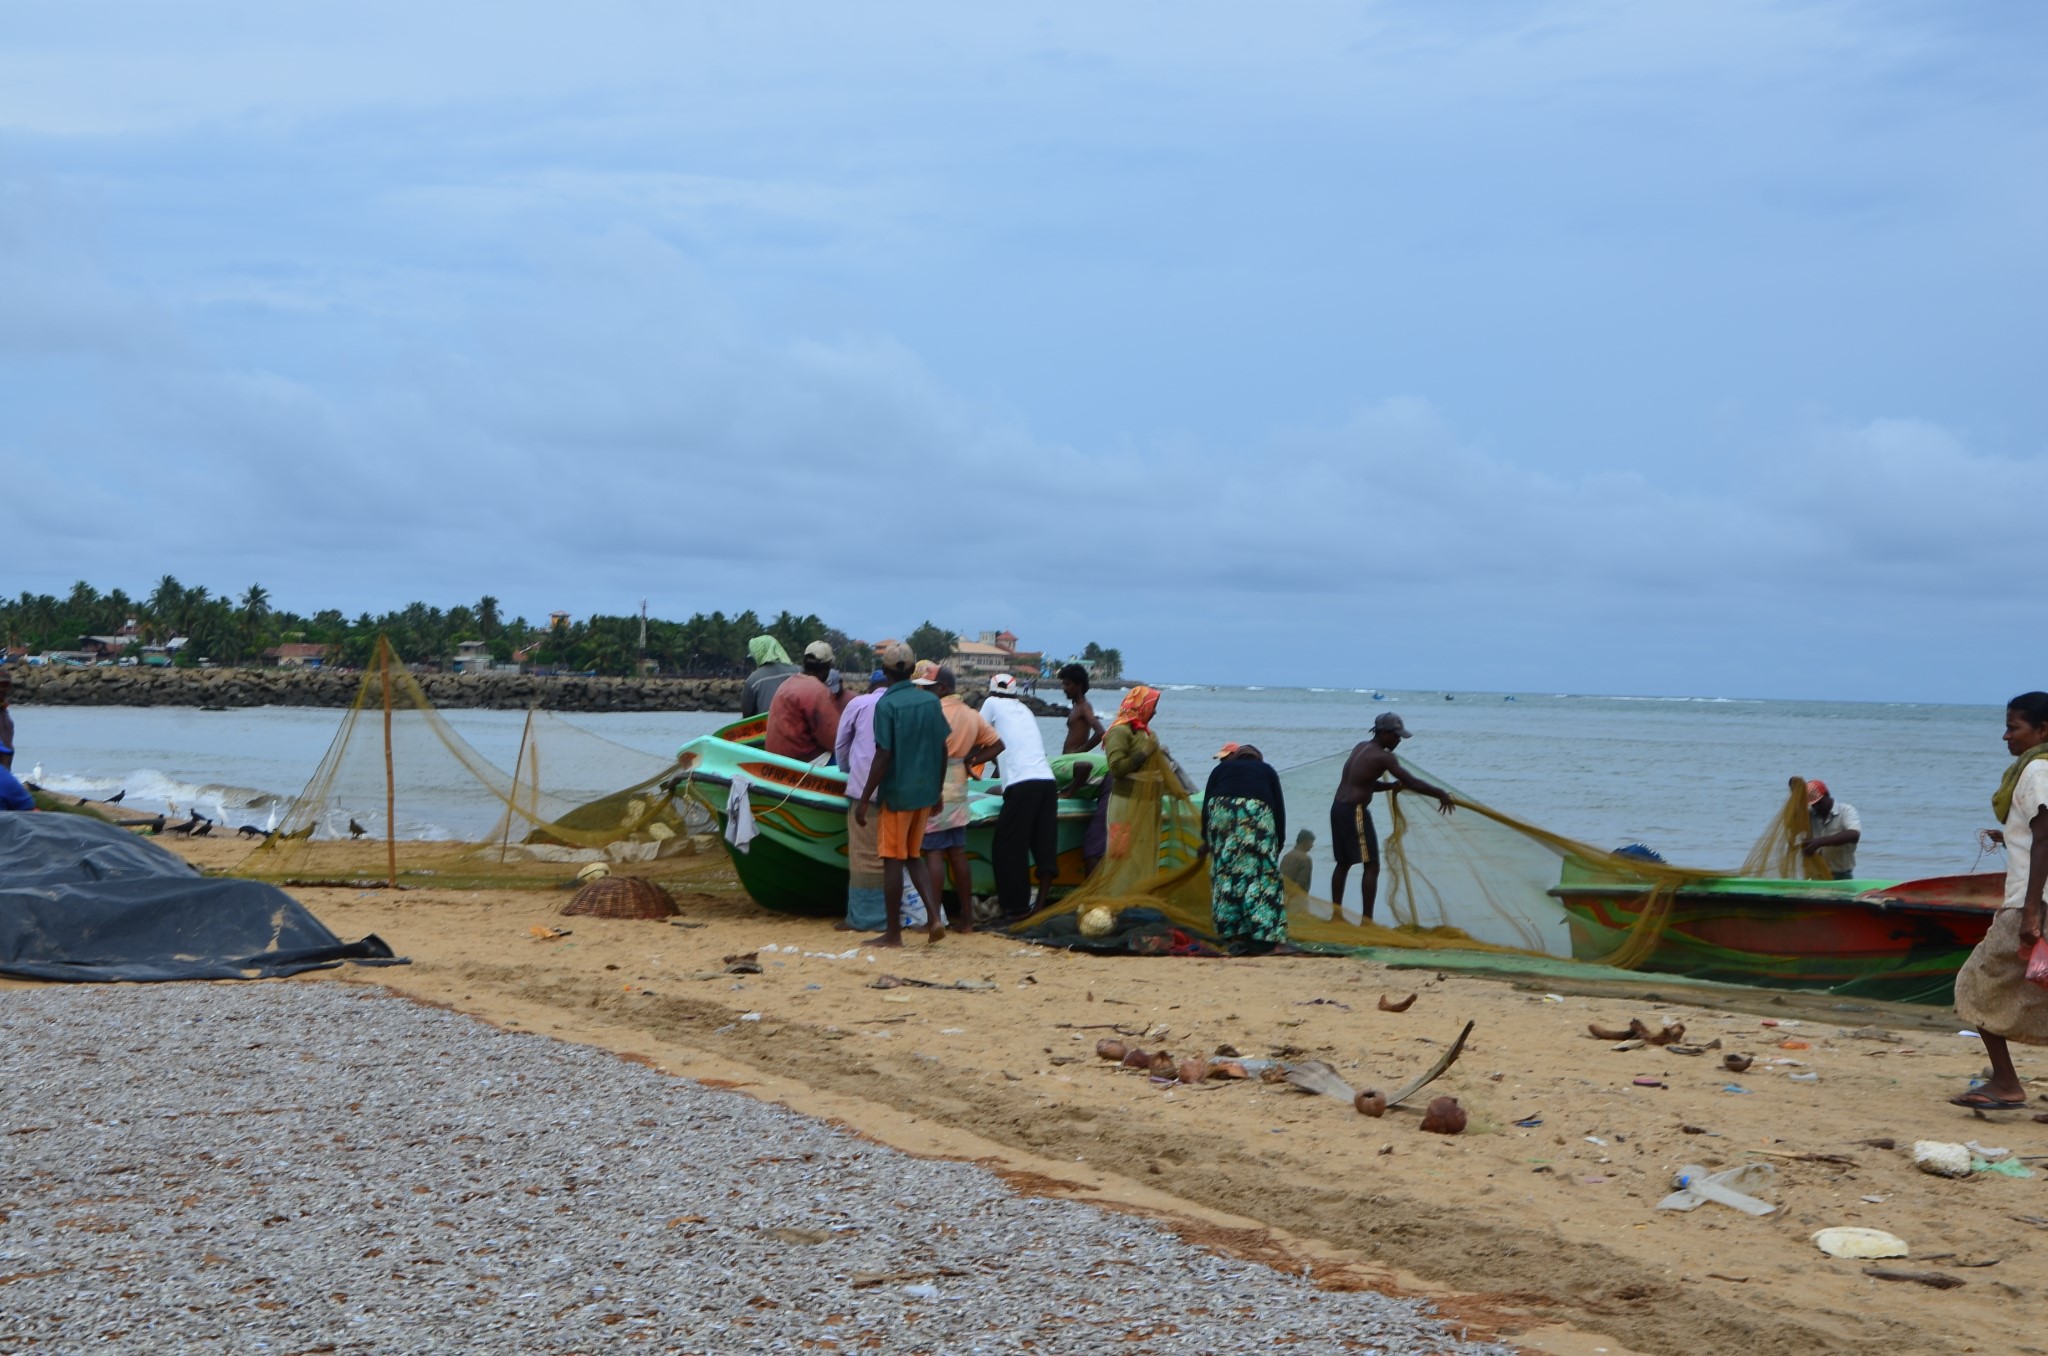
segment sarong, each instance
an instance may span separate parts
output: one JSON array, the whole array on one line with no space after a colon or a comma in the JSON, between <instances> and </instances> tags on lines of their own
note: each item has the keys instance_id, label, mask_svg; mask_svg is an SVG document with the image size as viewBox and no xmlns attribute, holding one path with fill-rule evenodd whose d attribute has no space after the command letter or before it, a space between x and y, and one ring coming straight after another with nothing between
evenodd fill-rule
<instances>
[{"instance_id":1,"label":"sarong","mask_svg":"<svg viewBox=\"0 0 2048 1356\"><path fill-rule=\"evenodd\" d=\"M1212 915L1218 940L1253 940L1278 944L1287 940L1285 895L1278 867L1280 841L1272 808L1262 801L1247 797L1220 797L1207 803L1208 845L1211 861Z\"/></svg>"},{"instance_id":2,"label":"sarong","mask_svg":"<svg viewBox=\"0 0 2048 1356\"><path fill-rule=\"evenodd\" d=\"M848 856L849 870L846 921L851 929L867 932L880 932L886 927L886 908L883 886L883 868L879 853L879 811L871 809L865 827L858 823L855 814L847 814Z\"/></svg>"},{"instance_id":3,"label":"sarong","mask_svg":"<svg viewBox=\"0 0 2048 1356\"><path fill-rule=\"evenodd\" d=\"M2048 1045L2048 990L2025 979L2026 962L2019 949L2021 909L1999 909L1987 933L1964 963L1955 980L1955 1006L1959 1016L1975 1030L2025 1044Z\"/></svg>"}]
</instances>

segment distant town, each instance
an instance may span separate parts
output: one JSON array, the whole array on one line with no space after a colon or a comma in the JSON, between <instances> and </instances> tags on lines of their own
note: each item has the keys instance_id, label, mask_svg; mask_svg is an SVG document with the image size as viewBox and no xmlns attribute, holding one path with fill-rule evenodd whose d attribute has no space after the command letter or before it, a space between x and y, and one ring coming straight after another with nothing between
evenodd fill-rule
<instances>
[{"instance_id":1,"label":"distant town","mask_svg":"<svg viewBox=\"0 0 2048 1356\"><path fill-rule=\"evenodd\" d=\"M571 673L613 676L731 677L748 670L747 641L771 634L793 655L820 638L831 644L842 672L866 674L878 650L901 638L921 657L949 662L967 679L1007 673L1029 681L1049 677L1067 662L1081 663L1095 680L1112 681L1122 676L1122 654L1092 641L1068 654L1026 648L1008 628L980 630L972 638L927 620L901 637L857 639L814 615L709 612L674 621L638 613L576 617L556 611L539 623L518 615L507 620L494 596L444 609L417 602L379 616L328 609L307 615L274 606L268 589L253 584L239 596L183 585L167 574L145 596L97 589L82 580L64 597L26 593L0 603L0 632L8 664L88 666L358 668L368 662L379 634L388 635L401 658L421 671Z\"/></svg>"}]
</instances>

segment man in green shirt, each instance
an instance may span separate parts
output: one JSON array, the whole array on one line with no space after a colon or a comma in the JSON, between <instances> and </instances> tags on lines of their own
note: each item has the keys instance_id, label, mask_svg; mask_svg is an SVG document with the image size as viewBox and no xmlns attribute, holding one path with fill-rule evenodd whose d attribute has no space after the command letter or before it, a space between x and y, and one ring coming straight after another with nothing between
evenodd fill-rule
<instances>
[{"instance_id":1,"label":"man in green shirt","mask_svg":"<svg viewBox=\"0 0 2048 1356\"><path fill-rule=\"evenodd\" d=\"M859 826L866 827L870 801L880 794L879 854L883 861L886 931L873 945L900 948L903 883L905 871L928 906L928 939L935 942L945 935L943 911L922 858L923 833L932 811L941 801L950 727L937 698L927 686L909 681L916 658L908 645L899 642L886 648L879 660L890 684L874 708L875 753L867 781L853 810Z\"/></svg>"}]
</instances>

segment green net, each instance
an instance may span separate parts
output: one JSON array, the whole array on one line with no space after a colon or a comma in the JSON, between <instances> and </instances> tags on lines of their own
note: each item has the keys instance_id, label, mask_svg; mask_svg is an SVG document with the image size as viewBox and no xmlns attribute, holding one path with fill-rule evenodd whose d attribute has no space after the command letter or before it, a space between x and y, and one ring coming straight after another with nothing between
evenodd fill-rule
<instances>
[{"instance_id":1,"label":"green net","mask_svg":"<svg viewBox=\"0 0 2048 1356\"><path fill-rule=\"evenodd\" d=\"M512 770L508 772L484 757L437 711L386 641L382 640L322 762L275 829L235 869L236 874L290 884L380 884L461 888L561 885L596 863L610 872L655 877L690 875L719 860L703 833L709 826L704 812L674 794L675 765L667 759L621 746L542 711L527 712Z\"/></svg>"},{"instance_id":2,"label":"green net","mask_svg":"<svg viewBox=\"0 0 2048 1356\"><path fill-rule=\"evenodd\" d=\"M1355 867L1342 909L1326 895L1335 862L1327 843L1327 819L1346 754L1284 770L1279 774L1292 828L1306 827L1316 835L1308 888L1286 882L1288 940L1307 948L1478 952L1576 962L1626 970L1642 965L1658 947L1680 890L1730 873L1676 866L1653 858L1599 848L1506 813L1451 788L1455 812L1439 815L1434 800L1395 793L1375 798L1373 813L1383 827L1382 866L1373 918L1362 916ZM1064 937L1097 933L1130 910L1150 910L1189 935L1215 940L1209 864L1200 854L1200 808L1163 751L1111 799L1107 855L1081 888L1017 927L1023 934ZM1751 859L1769 864L1796 860L1806 824L1803 782L1793 779L1799 790L1772 819ZM1567 894L1620 900L1615 917L1576 923L1564 903Z\"/></svg>"}]
</instances>

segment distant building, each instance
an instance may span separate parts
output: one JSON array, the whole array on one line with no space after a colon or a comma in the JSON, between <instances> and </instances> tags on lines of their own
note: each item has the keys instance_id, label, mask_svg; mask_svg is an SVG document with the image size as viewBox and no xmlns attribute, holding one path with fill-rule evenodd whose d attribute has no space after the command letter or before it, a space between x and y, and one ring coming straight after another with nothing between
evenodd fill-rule
<instances>
[{"instance_id":1,"label":"distant building","mask_svg":"<svg viewBox=\"0 0 2048 1356\"><path fill-rule=\"evenodd\" d=\"M118 657L125 652L132 642L132 636L116 635L89 635L80 637L78 651L94 661Z\"/></svg>"},{"instance_id":2,"label":"distant building","mask_svg":"<svg viewBox=\"0 0 2048 1356\"><path fill-rule=\"evenodd\" d=\"M970 641L962 640L950 662L964 676L988 677L998 673L1008 673L1033 680L1039 676L1043 659L1042 652L1022 651L1017 648L1017 637L1007 630L982 632L978 640Z\"/></svg>"},{"instance_id":3,"label":"distant building","mask_svg":"<svg viewBox=\"0 0 2048 1356\"><path fill-rule=\"evenodd\" d=\"M454 668L457 673L467 673L486 672L492 669L494 662L487 642L480 640L468 640L457 643L454 659Z\"/></svg>"},{"instance_id":4,"label":"distant building","mask_svg":"<svg viewBox=\"0 0 2048 1356\"><path fill-rule=\"evenodd\" d=\"M324 667L330 656L332 647L323 644L303 643L287 643L263 651L261 658L266 665L282 668L318 669Z\"/></svg>"}]
</instances>

